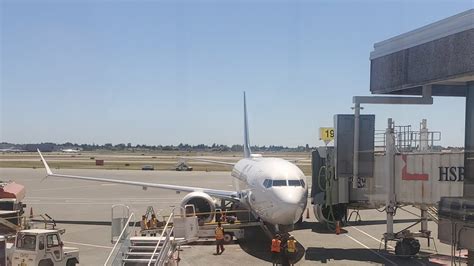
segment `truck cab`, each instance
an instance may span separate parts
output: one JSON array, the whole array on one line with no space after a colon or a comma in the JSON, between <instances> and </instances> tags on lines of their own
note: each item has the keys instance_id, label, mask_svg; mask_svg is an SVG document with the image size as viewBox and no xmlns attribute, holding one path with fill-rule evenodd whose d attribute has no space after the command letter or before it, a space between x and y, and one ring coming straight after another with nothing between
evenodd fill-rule
<instances>
[{"instance_id":1,"label":"truck cab","mask_svg":"<svg viewBox=\"0 0 474 266\"><path fill-rule=\"evenodd\" d=\"M72 266L79 263L79 249L65 247L61 239L61 235L65 230L33 229L29 230L23 230L17 233L14 250L9 258L13 265L30 266L28 265L49 266Z\"/></svg>"}]
</instances>

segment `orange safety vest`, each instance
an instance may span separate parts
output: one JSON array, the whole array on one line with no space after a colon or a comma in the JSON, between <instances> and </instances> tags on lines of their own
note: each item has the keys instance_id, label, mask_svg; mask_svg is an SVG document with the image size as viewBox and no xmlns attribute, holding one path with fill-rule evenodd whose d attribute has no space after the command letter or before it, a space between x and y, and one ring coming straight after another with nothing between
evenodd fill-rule
<instances>
[{"instance_id":1,"label":"orange safety vest","mask_svg":"<svg viewBox=\"0 0 474 266\"><path fill-rule=\"evenodd\" d=\"M291 239L287 241L287 251L291 253L294 253L296 250L296 240L291 240Z\"/></svg>"},{"instance_id":2,"label":"orange safety vest","mask_svg":"<svg viewBox=\"0 0 474 266\"><path fill-rule=\"evenodd\" d=\"M142 219L141 222L141 227L143 230L147 230L148 228L148 224L146 220L147 219Z\"/></svg>"},{"instance_id":3,"label":"orange safety vest","mask_svg":"<svg viewBox=\"0 0 474 266\"><path fill-rule=\"evenodd\" d=\"M157 218L152 218L150 221L150 225L151 223L150 227L155 228L157 227L158 223L158 222Z\"/></svg>"},{"instance_id":4,"label":"orange safety vest","mask_svg":"<svg viewBox=\"0 0 474 266\"><path fill-rule=\"evenodd\" d=\"M215 236L217 240L223 239L224 237L224 231L222 227L217 227L215 230Z\"/></svg>"},{"instance_id":5,"label":"orange safety vest","mask_svg":"<svg viewBox=\"0 0 474 266\"><path fill-rule=\"evenodd\" d=\"M275 252L279 253L280 252L281 244L281 240L277 239L272 239L271 250L271 252Z\"/></svg>"}]
</instances>

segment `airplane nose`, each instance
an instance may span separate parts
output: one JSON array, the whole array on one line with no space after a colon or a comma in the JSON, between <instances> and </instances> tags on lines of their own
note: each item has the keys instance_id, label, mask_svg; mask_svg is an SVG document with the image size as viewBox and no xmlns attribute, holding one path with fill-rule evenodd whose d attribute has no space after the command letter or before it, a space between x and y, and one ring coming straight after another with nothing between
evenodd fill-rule
<instances>
[{"instance_id":1,"label":"airplane nose","mask_svg":"<svg viewBox=\"0 0 474 266\"><path fill-rule=\"evenodd\" d=\"M276 189L275 194L280 201L285 204L294 205L298 204L301 202L305 192L299 189L286 189L284 190L277 190Z\"/></svg>"},{"instance_id":2,"label":"airplane nose","mask_svg":"<svg viewBox=\"0 0 474 266\"><path fill-rule=\"evenodd\" d=\"M279 191L275 191L276 196L279 200L277 215L276 219L275 219L278 224L293 224L300 219L304 211L306 204L305 194L304 191L296 190L290 190L292 191L287 190Z\"/></svg>"}]
</instances>

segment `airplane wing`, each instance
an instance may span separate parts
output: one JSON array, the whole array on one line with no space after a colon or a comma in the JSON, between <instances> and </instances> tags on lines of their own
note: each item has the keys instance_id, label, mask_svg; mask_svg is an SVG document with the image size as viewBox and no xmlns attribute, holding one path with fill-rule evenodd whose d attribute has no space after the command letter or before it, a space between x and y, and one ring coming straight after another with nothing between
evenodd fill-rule
<instances>
[{"instance_id":1,"label":"airplane wing","mask_svg":"<svg viewBox=\"0 0 474 266\"><path fill-rule=\"evenodd\" d=\"M182 160L187 161L193 161L204 162L218 164L224 165L233 166L236 164L234 163L227 162L221 161L210 160L206 159L196 158L178 157Z\"/></svg>"},{"instance_id":2,"label":"airplane wing","mask_svg":"<svg viewBox=\"0 0 474 266\"><path fill-rule=\"evenodd\" d=\"M204 188L184 186L173 185L152 183L136 181L121 180L115 179L81 176L58 174L53 173L50 168L39 149L37 149L46 170L48 176L67 178L91 181L110 183L121 184L141 187L145 189L150 187L151 188L158 188L172 190L179 192L193 192L197 191L206 193L211 196L230 200L235 201L239 199L239 193L235 191L220 190Z\"/></svg>"}]
</instances>

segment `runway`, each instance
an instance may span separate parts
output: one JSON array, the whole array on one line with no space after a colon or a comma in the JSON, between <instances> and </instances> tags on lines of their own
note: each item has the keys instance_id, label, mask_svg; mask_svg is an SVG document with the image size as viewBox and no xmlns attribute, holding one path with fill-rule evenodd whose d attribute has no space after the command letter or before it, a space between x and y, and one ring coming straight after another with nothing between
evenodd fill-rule
<instances>
[{"instance_id":1,"label":"runway","mask_svg":"<svg viewBox=\"0 0 474 266\"><path fill-rule=\"evenodd\" d=\"M112 204L127 204L138 216L145 212L147 206L153 206L156 211L168 214L171 206L178 206L185 193L177 194L173 191L149 188L145 191L138 187L56 178L43 179L45 175L44 169L10 168L1 168L0 178L4 180L9 179L24 185L27 190L26 204L28 209L32 207L35 215L46 213L57 220L110 222ZM330 264L335 265L440 265L434 262L444 259L450 254L450 247L435 241L439 254L429 259L428 255L435 253L433 243L429 249L426 240L420 240L424 258L400 259L388 253L379 252L380 239L385 229L385 213L380 213L375 210L361 211L362 225L345 227L346 233L336 235L314 220L314 216L311 209L309 219L305 219L299 228L292 233L305 249L305 253L298 265ZM112 170L86 170L63 169L55 171L60 173L182 185L205 187L232 190L232 179L229 172L184 172L162 171ZM256 233L253 239L238 244L228 245L223 255L217 256L213 255L216 247L203 245L186 247L180 254L181 260L180 265L269 265L268 240ZM110 227L105 225L84 225L63 224L59 226L66 229L64 240L66 245L80 248L80 265L102 265L112 247L110 240ZM400 230L408 226L417 217L399 210L396 217L395 230ZM437 238L437 228L435 222L428 222L434 238ZM411 231L420 230L418 224Z\"/></svg>"}]
</instances>

